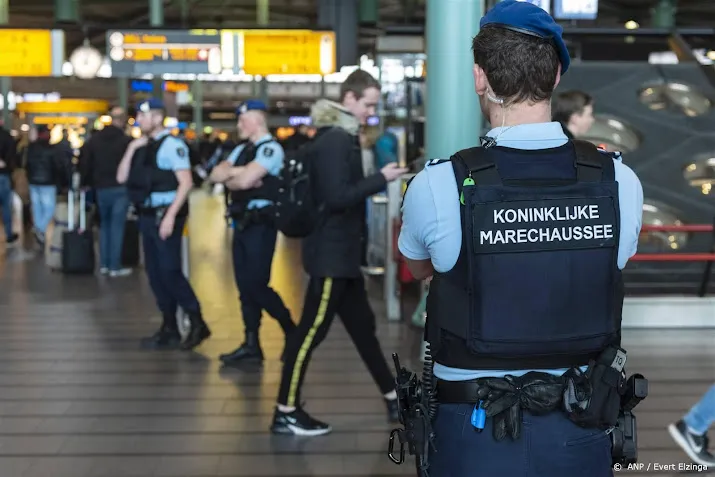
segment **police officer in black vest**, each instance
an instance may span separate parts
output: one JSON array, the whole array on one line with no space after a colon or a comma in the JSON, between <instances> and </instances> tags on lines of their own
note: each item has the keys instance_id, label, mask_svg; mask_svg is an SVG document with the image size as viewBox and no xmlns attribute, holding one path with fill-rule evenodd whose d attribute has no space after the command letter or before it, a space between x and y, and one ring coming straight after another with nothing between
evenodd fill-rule
<instances>
[{"instance_id":1,"label":"police officer in black vest","mask_svg":"<svg viewBox=\"0 0 715 477\"><path fill-rule=\"evenodd\" d=\"M130 200L137 208L139 215L139 226L143 241L143 250L146 272L159 309L163 316L162 325L154 335L141 341L144 347L155 349L193 349L210 336L210 330L203 319L199 302L189 282L183 273L181 259L181 242L189 211L188 196L193 186L188 146L180 139L173 136L163 125L165 116L164 105L160 100L152 98L137 104L136 120L143 133L142 137L131 142L118 168L117 181L121 184L126 183ZM182 344L177 324L177 313L179 305L191 320L191 330Z\"/></svg>"},{"instance_id":2,"label":"police officer in black vest","mask_svg":"<svg viewBox=\"0 0 715 477\"><path fill-rule=\"evenodd\" d=\"M436 396L432 412L433 450L428 455L429 475L437 477L574 477L604 477L612 475L612 435L624 412L625 381L625 351L620 346L623 289L621 270L636 251L642 216L642 188L633 171L621 162L620 155L607 153L588 143L569 141L559 123L551 121L550 98L562 75L567 72L570 60L561 29L544 10L528 2L503 0L487 13L473 42L474 82L483 114L493 128L477 147L460 151L447 160L432 160L409 184L404 201L399 247L416 279L432 278L427 306L426 337L433 355Z\"/></svg>"},{"instance_id":3,"label":"police officer in black vest","mask_svg":"<svg viewBox=\"0 0 715 477\"><path fill-rule=\"evenodd\" d=\"M272 262L277 238L277 230L266 211L272 203L267 193L268 183L282 171L284 159L283 148L268 131L266 120L266 105L260 100L248 100L240 105L237 111L237 125L240 138L246 141L235 148L223 162L214 168L210 176L210 181L224 183L229 192L228 211L234 225L233 244L233 260L235 280L240 294L242 312L245 329L245 342L233 352L219 356L225 365L233 365L243 362L259 362L263 360L263 353L259 341L259 330L262 311L266 311L277 320L287 337L296 329L289 311L278 294L269 286Z\"/></svg>"}]
</instances>

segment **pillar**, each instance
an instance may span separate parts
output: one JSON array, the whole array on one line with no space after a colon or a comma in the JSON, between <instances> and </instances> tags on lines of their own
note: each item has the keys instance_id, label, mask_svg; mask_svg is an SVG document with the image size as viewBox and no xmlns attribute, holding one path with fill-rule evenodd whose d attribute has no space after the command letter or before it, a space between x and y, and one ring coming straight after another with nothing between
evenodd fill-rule
<instances>
[{"instance_id":1,"label":"pillar","mask_svg":"<svg viewBox=\"0 0 715 477\"><path fill-rule=\"evenodd\" d=\"M149 0L149 13L150 25L153 27L164 27L164 9L163 0Z\"/></svg>"},{"instance_id":2,"label":"pillar","mask_svg":"<svg viewBox=\"0 0 715 477\"><path fill-rule=\"evenodd\" d=\"M11 86L11 79L7 77L2 77L0 80L0 94L2 97L3 102L2 119L3 123L2 126L8 131L12 129L11 119L9 107L9 94ZM0 26L7 26L9 23L9 0L0 0Z\"/></svg>"},{"instance_id":3,"label":"pillar","mask_svg":"<svg viewBox=\"0 0 715 477\"><path fill-rule=\"evenodd\" d=\"M319 0L318 7L318 24L320 27L333 29L336 33L337 70L342 67L356 65L359 57L358 50L358 0Z\"/></svg>"},{"instance_id":4,"label":"pillar","mask_svg":"<svg viewBox=\"0 0 715 477\"><path fill-rule=\"evenodd\" d=\"M59 23L75 23L79 21L79 0L55 0L55 20Z\"/></svg>"},{"instance_id":5,"label":"pillar","mask_svg":"<svg viewBox=\"0 0 715 477\"><path fill-rule=\"evenodd\" d=\"M256 0L257 4L256 7L257 19L257 24L261 27L268 27L270 20L270 0Z\"/></svg>"},{"instance_id":6,"label":"pillar","mask_svg":"<svg viewBox=\"0 0 715 477\"><path fill-rule=\"evenodd\" d=\"M425 136L426 158L448 158L458 150L478 145L482 126L478 98L475 92L472 72L474 63L471 48L471 39L479 32L479 22L484 13L482 0L426 0L426 46L429 69L426 80L426 113Z\"/></svg>"},{"instance_id":7,"label":"pillar","mask_svg":"<svg viewBox=\"0 0 715 477\"><path fill-rule=\"evenodd\" d=\"M193 120L195 124L195 130L198 139L203 135L203 84L199 81L194 81L192 85L193 114Z\"/></svg>"},{"instance_id":8,"label":"pillar","mask_svg":"<svg viewBox=\"0 0 715 477\"><path fill-rule=\"evenodd\" d=\"M150 26L156 28L162 28L164 25L164 7L163 0L148 0L149 4L149 16ZM161 75L155 75L152 80L153 89L152 94L155 97L164 99L164 93L162 87L163 80Z\"/></svg>"},{"instance_id":9,"label":"pillar","mask_svg":"<svg viewBox=\"0 0 715 477\"><path fill-rule=\"evenodd\" d=\"M129 84L128 78L124 77L117 78L118 96L118 106L122 108L126 113L128 110L128 82Z\"/></svg>"},{"instance_id":10,"label":"pillar","mask_svg":"<svg viewBox=\"0 0 715 477\"><path fill-rule=\"evenodd\" d=\"M378 23L379 19L379 0L359 0L359 18L360 24L365 25L374 25Z\"/></svg>"},{"instance_id":11,"label":"pillar","mask_svg":"<svg viewBox=\"0 0 715 477\"><path fill-rule=\"evenodd\" d=\"M657 28L673 29L675 26L675 18L677 9L675 0L659 0L657 4L651 10L653 26Z\"/></svg>"},{"instance_id":12,"label":"pillar","mask_svg":"<svg viewBox=\"0 0 715 477\"><path fill-rule=\"evenodd\" d=\"M182 28L188 28L189 24L188 22L189 10L189 0L178 0Z\"/></svg>"},{"instance_id":13,"label":"pillar","mask_svg":"<svg viewBox=\"0 0 715 477\"><path fill-rule=\"evenodd\" d=\"M270 5L270 0L256 0L256 22L259 27L264 28L268 28L270 21L269 11ZM263 77L255 86L256 88L255 92L258 99L262 100L270 109L268 91L268 81Z\"/></svg>"}]
</instances>

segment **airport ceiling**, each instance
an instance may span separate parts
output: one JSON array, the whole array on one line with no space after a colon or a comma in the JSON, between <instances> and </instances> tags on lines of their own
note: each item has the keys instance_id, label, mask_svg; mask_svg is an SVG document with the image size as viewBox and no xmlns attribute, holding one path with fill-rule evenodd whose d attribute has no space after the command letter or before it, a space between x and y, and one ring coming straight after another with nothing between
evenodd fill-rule
<instances>
[{"instance_id":1,"label":"airport ceiling","mask_svg":"<svg viewBox=\"0 0 715 477\"><path fill-rule=\"evenodd\" d=\"M81 24L87 27L87 34L94 46L104 48L104 30L111 28L140 28L149 26L149 0L77 0L80 4L81 25L63 25L67 31L68 51L81 44L85 37ZM165 10L165 23L167 27L206 28L240 28L255 27L256 11L256 0L164 0ZM425 9L425 0L380 0L379 25L361 28L361 49L369 50L374 41L374 37L387 27L403 25L424 25ZM577 26L621 27L628 20L636 20L644 27L650 26L650 10L662 0L599 0L599 18L595 21L579 21ZM272 27L317 27L317 0L270 0L270 21ZM19 27L48 27L54 24L54 0L10 0L10 24ZM715 23L715 0L680 0L677 8L676 25L683 27L712 27ZM496 0L484 0L492 3Z\"/></svg>"}]
</instances>

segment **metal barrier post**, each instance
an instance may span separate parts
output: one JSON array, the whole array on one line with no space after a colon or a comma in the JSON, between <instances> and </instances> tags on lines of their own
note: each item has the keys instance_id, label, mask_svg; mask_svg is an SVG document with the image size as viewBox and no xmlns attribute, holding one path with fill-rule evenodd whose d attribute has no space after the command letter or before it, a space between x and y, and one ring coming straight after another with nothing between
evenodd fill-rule
<instances>
[{"instance_id":1,"label":"metal barrier post","mask_svg":"<svg viewBox=\"0 0 715 477\"><path fill-rule=\"evenodd\" d=\"M712 260L708 260L705 267L702 278L698 294L699 297L704 297L707 293L708 286L710 281L713 262ZM715 216L713 219L713 225L712 242L710 252L715 252Z\"/></svg>"},{"instance_id":2,"label":"metal barrier post","mask_svg":"<svg viewBox=\"0 0 715 477\"><path fill-rule=\"evenodd\" d=\"M386 307L388 321L400 321L401 317L401 310L398 283L398 274L397 264L395 260L393 247L394 235L393 225L395 221L400 215L402 191L403 184L401 180L397 180L389 183L387 187L387 224L386 231L387 235L385 261L384 286L384 296Z\"/></svg>"},{"instance_id":3,"label":"metal barrier post","mask_svg":"<svg viewBox=\"0 0 715 477\"><path fill-rule=\"evenodd\" d=\"M183 231L181 245L181 258L182 272L188 279L190 276L190 258L189 235L189 224L187 219ZM190 332L191 324L188 315L184 310L179 307L177 311L177 322L180 334L184 337Z\"/></svg>"}]
</instances>

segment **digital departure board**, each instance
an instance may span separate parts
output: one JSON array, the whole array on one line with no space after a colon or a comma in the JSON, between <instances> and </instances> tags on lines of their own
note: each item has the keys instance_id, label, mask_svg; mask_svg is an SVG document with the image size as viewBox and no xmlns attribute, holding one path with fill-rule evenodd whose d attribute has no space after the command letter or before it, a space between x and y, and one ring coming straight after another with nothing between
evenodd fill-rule
<instances>
[{"instance_id":1,"label":"digital departure board","mask_svg":"<svg viewBox=\"0 0 715 477\"><path fill-rule=\"evenodd\" d=\"M179 74L218 74L221 70L220 34L210 34L185 30L112 30L107 32L107 45L113 76L132 77L147 74L159 75L164 73Z\"/></svg>"},{"instance_id":2,"label":"digital departure board","mask_svg":"<svg viewBox=\"0 0 715 477\"><path fill-rule=\"evenodd\" d=\"M554 0L554 18L561 20L593 20L597 18L598 10L598 0Z\"/></svg>"},{"instance_id":3,"label":"digital departure board","mask_svg":"<svg viewBox=\"0 0 715 477\"><path fill-rule=\"evenodd\" d=\"M41 77L62 76L62 65L65 60L65 39L63 30L6 29L0 29L0 77Z\"/></svg>"},{"instance_id":4,"label":"digital departure board","mask_svg":"<svg viewBox=\"0 0 715 477\"><path fill-rule=\"evenodd\" d=\"M221 51L223 68L238 73L242 71L247 74L264 76L275 74L330 74L336 72L336 48L335 33L331 31L264 29L253 30L221 30Z\"/></svg>"}]
</instances>

